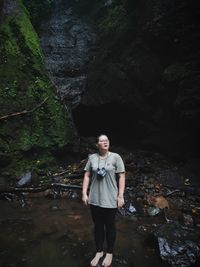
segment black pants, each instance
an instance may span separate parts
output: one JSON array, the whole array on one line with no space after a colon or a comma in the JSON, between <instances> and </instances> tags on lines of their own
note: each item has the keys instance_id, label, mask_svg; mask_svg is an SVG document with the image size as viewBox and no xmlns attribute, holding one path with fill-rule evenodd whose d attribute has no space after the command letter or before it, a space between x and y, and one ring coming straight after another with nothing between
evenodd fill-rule
<instances>
[{"instance_id":1,"label":"black pants","mask_svg":"<svg viewBox=\"0 0 200 267\"><path fill-rule=\"evenodd\" d=\"M115 218L117 210L117 208L104 208L92 205L90 205L91 213L94 224L94 231L96 247L96 252L100 252L103 251L103 246L105 238L106 237L107 248L106 251L108 253L113 253L113 250L116 238L116 231Z\"/></svg>"}]
</instances>

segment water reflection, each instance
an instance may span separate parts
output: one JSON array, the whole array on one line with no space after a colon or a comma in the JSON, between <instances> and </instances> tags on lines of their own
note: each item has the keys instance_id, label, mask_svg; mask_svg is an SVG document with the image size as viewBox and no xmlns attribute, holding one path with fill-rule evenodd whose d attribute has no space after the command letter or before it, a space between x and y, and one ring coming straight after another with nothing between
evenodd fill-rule
<instances>
[{"instance_id":1,"label":"water reflection","mask_svg":"<svg viewBox=\"0 0 200 267\"><path fill-rule=\"evenodd\" d=\"M88 207L83 206L79 197L72 199L67 198L55 199L48 199L38 194L29 195L27 197L27 205L22 208L18 203L14 202L0 201L1 216L0 221L1 232L0 233L0 266L5 267L42 267L46 266L51 267L80 267L89 266L90 260L94 253L93 232L93 226ZM114 258L113 267L125 266L129 267L170 266L161 260L158 251L157 244L150 232L148 228L155 224L162 223L164 219L160 216L155 217L133 216L124 217L118 214L117 221L118 234L117 239Z\"/></svg>"}]
</instances>

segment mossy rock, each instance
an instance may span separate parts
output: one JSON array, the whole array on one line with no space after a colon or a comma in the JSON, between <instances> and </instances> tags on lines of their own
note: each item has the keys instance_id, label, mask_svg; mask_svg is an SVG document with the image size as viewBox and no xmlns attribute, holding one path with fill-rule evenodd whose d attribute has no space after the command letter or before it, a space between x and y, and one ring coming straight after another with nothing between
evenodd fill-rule
<instances>
[{"instance_id":1,"label":"mossy rock","mask_svg":"<svg viewBox=\"0 0 200 267\"><path fill-rule=\"evenodd\" d=\"M0 27L0 40L1 38L0 48L0 117L18 112L22 115L10 116L6 119L0 119L0 150L3 154L7 172L20 174L22 170L30 169L31 166L34 169L37 165L32 164L34 160L39 160L51 157L51 163L46 166L56 162L52 155L51 151L54 151L68 145L73 145L75 141L74 131L70 125L70 121L68 115L65 111L62 104L55 94L54 89L48 78L43 62L43 54L41 50L38 37L31 23L29 14L22 1L18 1L17 10L12 14L6 17ZM23 152L32 151L37 151L34 155L24 156Z\"/></svg>"}]
</instances>

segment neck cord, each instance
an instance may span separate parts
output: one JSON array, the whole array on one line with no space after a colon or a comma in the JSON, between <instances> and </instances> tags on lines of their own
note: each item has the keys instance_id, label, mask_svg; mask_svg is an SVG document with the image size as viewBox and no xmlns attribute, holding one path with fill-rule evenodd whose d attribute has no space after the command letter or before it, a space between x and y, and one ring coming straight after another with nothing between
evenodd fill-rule
<instances>
[{"instance_id":1,"label":"neck cord","mask_svg":"<svg viewBox=\"0 0 200 267\"><path fill-rule=\"evenodd\" d=\"M105 168L107 160L109 153L108 151L106 158L105 156L105 160L104 167L101 168ZM98 163L98 170L99 168L100 160L100 156L99 154Z\"/></svg>"}]
</instances>

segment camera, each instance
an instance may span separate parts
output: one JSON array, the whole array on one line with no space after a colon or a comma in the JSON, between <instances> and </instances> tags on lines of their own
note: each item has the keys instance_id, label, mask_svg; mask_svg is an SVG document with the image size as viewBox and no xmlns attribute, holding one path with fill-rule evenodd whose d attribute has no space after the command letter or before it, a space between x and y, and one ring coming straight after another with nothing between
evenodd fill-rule
<instances>
[{"instance_id":1,"label":"camera","mask_svg":"<svg viewBox=\"0 0 200 267\"><path fill-rule=\"evenodd\" d=\"M98 167L97 169L97 173L99 177L100 178L104 178L107 173L106 169L104 167L100 169Z\"/></svg>"}]
</instances>

